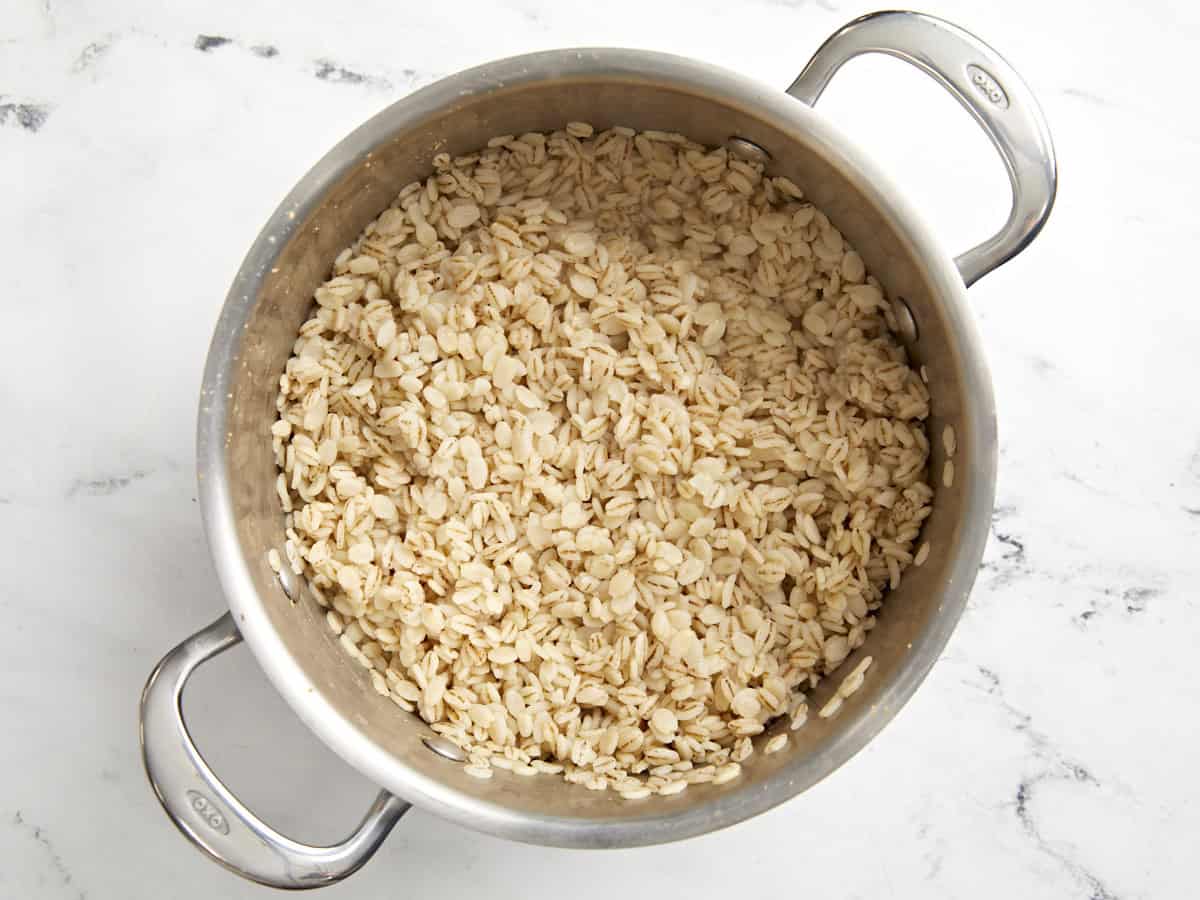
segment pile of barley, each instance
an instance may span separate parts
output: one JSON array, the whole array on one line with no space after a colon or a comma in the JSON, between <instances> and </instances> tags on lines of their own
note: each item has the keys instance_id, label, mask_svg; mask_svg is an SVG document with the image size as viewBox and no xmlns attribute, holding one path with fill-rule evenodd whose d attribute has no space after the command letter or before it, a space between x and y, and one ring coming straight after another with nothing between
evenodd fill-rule
<instances>
[{"instance_id":1,"label":"pile of barley","mask_svg":"<svg viewBox=\"0 0 1200 900\"><path fill-rule=\"evenodd\" d=\"M500 137L470 157L435 159L435 175L411 186L338 259L282 375L274 441L291 564L308 582L347 651L369 671L376 689L463 748L479 778L500 766L524 774L548 772L632 799L735 778L767 721L785 714L803 723L805 693L861 645L888 586L897 586L932 498L926 479L928 394L891 331L891 309L858 255L791 181L676 135L572 124L560 133ZM861 682L868 659L846 681L827 713ZM786 741L786 731L766 744L771 753Z\"/></svg>"}]
</instances>

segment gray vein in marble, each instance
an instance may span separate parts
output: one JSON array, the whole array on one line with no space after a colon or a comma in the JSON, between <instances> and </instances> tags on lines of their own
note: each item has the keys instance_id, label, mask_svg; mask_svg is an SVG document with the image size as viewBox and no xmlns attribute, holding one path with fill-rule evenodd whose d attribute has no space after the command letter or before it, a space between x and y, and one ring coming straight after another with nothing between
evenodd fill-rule
<instances>
[{"instance_id":1,"label":"gray vein in marble","mask_svg":"<svg viewBox=\"0 0 1200 900\"><path fill-rule=\"evenodd\" d=\"M33 133L37 132L49 117L50 111L50 105L38 103L20 103L6 102L7 98L0 94L0 125L14 124L26 131Z\"/></svg>"},{"instance_id":2,"label":"gray vein in marble","mask_svg":"<svg viewBox=\"0 0 1200 900\"><path fill-rule=\"evenodd\" d=\"M934 838L938 846L923 853L922 858L929 866L924 876L926 881L932 882L942 871L945 861L945 855L941 842ZM932 827L929 823L923 823L918 826L917 837L923 843L930 840Z\"/></svg>"},{"instance_id":3,"label":"gray vein in marble","mask_svg":"<svg viewBox=\"0 0 1200 900\"><path fill-rule=\"evenodd\" d=\"M1075 584L1088 592L1087 607L1073 617L1074 625L1085 629L1098 614L1118 610L1129 616L1135 616L1146 611L1154 599L1167 593L1160 574L1149 571L1103 571L1087 566L1073 572L1036 568L1029 561L1025 538L1016 534L1006 522L1017 515L1017 508L1011 505L999 504L993 511L991 532L996 542L989 545L979 572L987 575L986 587L996 589L1007 588L1019 580L1032 578L1056 584ZM1071 473L1062 471L1061 476L1099 494L1110 496ZM968 602L971 607L977 606L981 592L975 592Z\"/></svg>"},{"instance_id":4,"label":"gray vein in marble","mask_svg":"<svg viewBox=\"0 0 1200 900\"><path fill-rule=\"evenodd\" d=\"M1113 108L1117 105L1111 101L1100 96L1079 88L1071 87L1063 90L1062 95L1075 98L1096 106L1108 108Z\"/></svg>"},{"instance_id":5,"label":"gray vein in marble","mask_svg":"<svg viewBox=\"0 0 1200 900\"><path fill-rule=\"evenodd\" d=\"M1121 104L1082 89L1073 87L1061 90L1060 95L1080 100L1098 110L1110 111L1115 113L1128 115L1132 111L1141 112L1141 107L1126 107ZM1184 126L1194 124L1190 117L1160 117L1155 120L1155 125L1162 121L1162 127L1177 137L1192 145L1200 143L1200 134L1180 129Z\"/></svg>"},{"instance_id":6,"label":"gray vein in marble","mask_svg":"<svg viewBox=\"0 0 1200 900\"><path fill-rule=\"evenodd\" d=\"M391 79L385 76L355 69L328 58L318 58L312 62L310 71L317 79L334 84L359 85L375 89L391 89L395 87ZM198 34L193 43L194 49L206 54L225 47L235 47L246 50L261 59L275 59L281 57L281 51L277 46L267 43L245 46L233 38L221 35ZM405 68L397 73L404 82L412 83L417 75L416 70Z\"/></svg>"},{"instance_id":7,"label":"gray vein in marble","mask_svg":"<svg viewBox=\"0 0 1200 900\"><path fill-rule=\"evenodd\" d=\"M1132 617L1145 612L1154 600L1166 594L1162 588L1146 586L1134 586L1123 588L1101 588L1098 592L1100 602L1092 601L1088 608L1075 617L1075 624L1084 629L1098 614L1111 610L1116 606L1123 610L1125 614Z\"/></svg>"},{"instance_id":8,"label":"gray vein in marble","mask_svg":"<svg viewBox=\"0 0 1200 900\"><path fill-rule=\"evenodd\" d=\"M47 857L53 870L59 878L63 886L74 892L78 900L86 900L87 892L76 887L72 874L62 857L55 848L49 837L44 829L26 821L20 810L17 810L11 821L14 827L28 835L30 839L40 846Z\"/></svg>"},{"instance_id":9,"label":"gray vein in marble","mask_svg":"<svg viewBox=\"0 0 1200 900\"><path fill-rule=\"evenodd\" d=\"M1014 566L1023 564L1025 560L1025 547L1024 543L1011 535L1000 531L997 528L994 533L998 541L1011 549L1002 554L1002 559L1012 561Z\"/></svg>"},{"instance_id":10,"label":"gray vein in marble","mask_svg":"<svg viewBox=\"0 0 1200 900\"><path fill-rule=\"evenodd\" d=\"M315 63L314 75L319 79L333 83L352 84L360 84L378 88L391 88L390 82L385 78L368 74L347 68L327 59L318 59ZM410 70L404 70L406 75L412 74Z\"/></svg>"},{"instance_id":11,"label":"gray vein in marble","mask_svg":"<svg viewBox=\"0 0 1200 900\"><path fill-rule=\"evenodd\" d=\"M1164 592L1156 588L1142 587L1128 588L1121 592L1121 598L1124 603L1126 612L1132 614L1137 614L1145 611L1150 600L1159 596Z\"/></svg>"},{"instance_id":12,"label":"gray vein in marble","mask_svg":"<svg viewBox=\"0 0 1200 900\"><path fill-rule=\"evenodd\" d=\"M1078 485L1086 490L1099 496L1112 499L1123 504L1127 504L1125 500L1114 492L1100 487L1086 480L1074 472L1063 470L1057 474L1063 479Z\"/></svg>"},{"instance_id":13,"label":"gray vein in marble","mask_svg":"<svg viewBox=\"0 0 1200 900\"><path fill-rule=\"evenodd\" d=\"M199 34L195 39L194 44L195 49L201 52L210 52L214 49L228 45L232 43L232 39L224 36Z\"/></svg>"},{"instance_id":14,"label":"gray vein in marble","mask_svg":"<svg viewBox=\"0 0 1200 900\"><path fill-rule=\"evenodd\" d=\"M66 495L68 499L80 496L100 497L112 495L138 481L145 479L151 473L147 470L138 469L125 474L115 475L92 479L76 479L69 487Z\"/></svg>"},{"instance_id":15,"label":"gray vein in marble","mask_svg":"<svg viewBox=\"0 0 1200 900\"><path fill-rule=\"evenodd\" d=\"M997 505L993 513L991 532L996 541L989 544L979 571L987 576L984 586L994 589L1006 588L1021 580L1031 579L1058 584L1078 586L1088 593L1087 606L1071 619L1078 628L1086 628L1098 614L1118 610L1131 617L1146 612L1154 599L1166 593L1161 574L1146 570L1139 571L1107 570L1085 565L1072 571L1059 571L1030 564L1025 538L1017 534L1005 523L1018 513L1012 505ZM1063 472L1061 476L1099 494L1105 493L1071 473ZM977 590L968 602L970 608L976 607L983 595Z\"/></svg>"},{"instance_id":16,"label":"gray vein in marble","mask_svg":"<svg viewBox=\"0 0 1200 900\"><path fill-rule=\"evenodd\" d=\"M1197 446L1190 457L1187 469L1188 474L1195 480L1200 481L1200 446Z\"/></svg>"},{"instance_id":17,"label":"gray vein in marble","mask_svg":"<svg viewBox=\"0 0 1200 900\"><path fill-rule=\"evenodd\" d=\"M1034 726L1031 714L1019 709L1007 698L998 675L987 667L977 666L978 671L983 680L982 684L973 685L994 699L1013 723L1013 728L1029 743L1031 755L1040 763L1040 770L1030 775L1023 775L1015 791L1014 812L1023 830L1040 852L1059 863L1077 883L1088 891L1088 900L1117 900L1117 895L1111 891L1097 875L1072 856L1069 850L1049 841L1042 833L1033 806L1037 788L1041 785L1053 781L1099 788L1100 781L1081 763L1066 757L1057 749L1046 735Z\"/></svg>"},{"instance_id":18,"label":"gray vein in marble","mask_svg":"<svg viewBox=\"0 0 1200 900\"><path fill-rule=\"evenodd\" d=\"M992 533L998 542L1006 548L998 558L987 558L980 564L980 571L990 574L990 585L996 587L1006 586L1022 576L1030 574L1031 570L1027 562L1025 542L1013 535L1007 528L1001 529L1001 523L1016 513L1015 507L1006 505L996 505L992 515Z\"/></svg>"},{"instance_id":19,"label":"gray vein in marble","mask_svg":"<svg viewBox=\"0 0 1200 900\"><path fill-rule=\"evenodd\" d=\"M112 35L104 39L90 43L84 47L73 64L72 71L76 73L80 73L92 68L112 47Z\"/></svg>"},{"instance_id":20,"label":"gray vein in marble","mask_svg":"<svg viewBox=\"0 0 1200 900\"><path fill-rule=\"evenodd\" d=\"M1029 357L1031 366L1035 374L1044 377L1059 371L1059 368L1051 361L1044 357L1034 355Z\"/></svg>"}]
</instances>

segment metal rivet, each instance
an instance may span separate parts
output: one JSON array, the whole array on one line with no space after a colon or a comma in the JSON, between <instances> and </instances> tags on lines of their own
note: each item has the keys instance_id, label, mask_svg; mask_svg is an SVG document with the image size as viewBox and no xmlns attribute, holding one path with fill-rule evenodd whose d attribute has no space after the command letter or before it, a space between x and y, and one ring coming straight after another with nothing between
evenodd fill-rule
<instances>
[{"instance_id":1,"label":"metal rivet","mask_svg":"<svg viewBox=\"0 0 1200 900\"><path fill-rule=\"evenodd\" d=\"M458 762L464 761L466 757L462 749L444 737L438 736L427 736L422 738L423 742L427 748L438 755L450 760Z\"/></svg>"},{"instance_id":2,"label":"metal rivet","mask_svg":"<svg viewBox=\"0 0 1200 900\"><path fill-rule=\"evenodd\" d=\"M770 161L771 157L770 153L758 144L736 136L732 136L726 141L724 146L730 154L746 162L764 164Z\"/></svg>"},{"instance_id":3,"label":"metal rivet","mask_svg":"<svg viewBox=\"0 0 1200 900\"><path fill-rule=\"evenodd\" d=\"M902 341L907 344L912 344L917 342L919 335L917 324L909 306L903 298L897 297L893 303L893 310L897 323L897 332Z\"/></svg>"}]
</instances>

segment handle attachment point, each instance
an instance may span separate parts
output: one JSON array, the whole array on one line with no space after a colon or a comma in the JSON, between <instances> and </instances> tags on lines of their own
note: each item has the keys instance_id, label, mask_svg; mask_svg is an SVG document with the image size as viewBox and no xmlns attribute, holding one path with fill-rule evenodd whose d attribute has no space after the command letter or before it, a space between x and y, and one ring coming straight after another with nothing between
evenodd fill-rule
<instances>
[{"instance_id":1,"label":"handle attachment point","mask_svg":"<svg viewBox=\"0 0 1200 900\"><path fill-rule=\"evenodd\" d=\"M308 889L335 883L359 869L372 855L411 805L382 790L355 831L344 842L324 848L301 844L277 832L247 809L212 772L192 740L182 714L182 690L193 671L202 663L242 641L230 612L213 623L181 643L162 659L147 681L141 700L140 735L144 766L154 791L171 821L202 851L235 874L268 886L286 889Z\"/></svg>"},{"instance_id":2,"label":"handle attachment point","mask_svg":"<svg viewBox=\"0 0 1200 900\"><path fill-rule=\"evenodd\" d=\"M915 12L889 11L867 14L845 25L824 42L786 92L812 107L842 65L861 54L880 53L898 58L924 71L951 93L986 132L1005 164L1014 198L1006 224L994 236L957 257L955 261L967 287L1017 254L1033 240L1046 222L1054 203L1057 185L1057 167L1053 145L1043 113L1025 82L995 50L974 35L941 19Z\"/></svg>"}]
</instances>

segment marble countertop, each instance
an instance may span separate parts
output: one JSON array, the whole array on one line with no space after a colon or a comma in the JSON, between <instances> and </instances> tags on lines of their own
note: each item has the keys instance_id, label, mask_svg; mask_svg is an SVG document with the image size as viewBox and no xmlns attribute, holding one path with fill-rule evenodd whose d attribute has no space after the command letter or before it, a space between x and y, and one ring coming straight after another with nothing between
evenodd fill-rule
<instances>
[{"instance_id":1,"label":"marble countertop","mask_svg":"<svg viewBox=\"0 0 1200 900\"><path fill-rule=\"evenodd\" d=\"M999 47L1034 88L1053 127L1062 175L1057 210L1030 250L969 291L995 378L1002 441L997 508L983 570L962 623L925 685L881 737L825 782L776 810L719 834L658 848L588 854L503 843L413 810L365 870L327 896L525 898L568 883L580 899L646 895L722 896L751 887L770 896L1124 900L1194 896L1191 858L1200 824L1195 748L1200 740L1200 676L1191 660L1200 632L1200 413L1195 388L1200 309L1190 269L1200 237L1200 136L1189 64L1200 44L1200 18L1188 2L1065 4L932 2L929 7ZM0 595L0 896L18 899L263 896L200 856L171 828L147 786L137 748L137 701L145 676L167 648L223 611L196 504L192 446L198 386L210 331L243 252L278 200L323 152L365 118L416 87L486 59L542 48L590 44L655 48L708 60L783 88L826 34L864 9L823 0L561 3L538 0L258 4L16 0L0 11L0 290L6 323L0 357L0 521L5 589ZM990 233L1005 216L1007 182L985 140L948 96L897 62L870 58L839 75L821 107L890 170L926 213L949 251L958 252ZM243 647L197 675L187 703L196 736L214 766L267 819L303 840L333 840L352 827L374 788L324 748L291 714Z\"/></svg>"}]
</instances>

